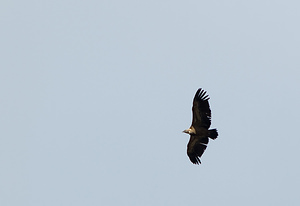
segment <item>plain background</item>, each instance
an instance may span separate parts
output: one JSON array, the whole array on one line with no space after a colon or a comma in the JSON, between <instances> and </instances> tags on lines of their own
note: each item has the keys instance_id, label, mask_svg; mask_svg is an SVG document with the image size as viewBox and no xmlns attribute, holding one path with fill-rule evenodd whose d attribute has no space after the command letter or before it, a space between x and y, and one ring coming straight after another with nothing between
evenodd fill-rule
<instances>
[{"instance_id":1,"label":"plain background","mask_svg":"<svg viewBox=\"0 0 300 206\"><path fill-rule=\"evenodd\" d=\"M184 205L271 205L276 206L300 204L299 127L300 26L299 1L291 0L218 1L180 0L146 1L95 0L77 1L64 0L44 1L13 1L3 0L0 9L0 57L0 206L67 206L87 206L141 205L145 206ZM210 142L199 166L193 165L186 156L186 146L189 136L181 132L190 126L192 100L196 90L200 87L208 91L212 113L212 128L218 128L219 138Z\"/></svg>"}]
</instances>

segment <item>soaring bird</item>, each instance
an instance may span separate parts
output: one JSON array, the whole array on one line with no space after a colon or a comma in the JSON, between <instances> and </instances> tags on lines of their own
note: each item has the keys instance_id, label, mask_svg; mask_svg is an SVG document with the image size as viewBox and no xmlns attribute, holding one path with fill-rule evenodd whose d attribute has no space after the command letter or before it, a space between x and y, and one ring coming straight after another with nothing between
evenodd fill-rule
<instances>
[{"instance_id":1,"label":"soaring bird","mask_svg":"<svg viewBox=\"0 0 300 206\"><path fill-rule=\"evenodd\" d=\"M189 129L182 131L190 135L190 139L187 146L187 154L190 160L194 164L201 164L200 158L204 152L206 148L209 141L209 138L213 139L213 140L217 138L218 134L217 129L209 129L211 122L211 112L208 100L210 99L206 92L200 88L196 93L193 101L192 114L193 112L192 124Z\"/></svg>"}]
</instances>

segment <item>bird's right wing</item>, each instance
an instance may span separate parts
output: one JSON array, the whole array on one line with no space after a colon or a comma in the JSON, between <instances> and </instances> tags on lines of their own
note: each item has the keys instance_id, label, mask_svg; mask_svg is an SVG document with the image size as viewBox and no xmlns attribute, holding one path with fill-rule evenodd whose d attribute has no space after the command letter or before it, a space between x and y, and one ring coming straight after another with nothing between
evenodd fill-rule
<instances>
[{"instance_id":1,"label":"bird's right wing","mask_svg":"<svg viewBox=\"0 0 300 206\"><path fill-rule=\"evenodd\" d=\"M208 137L201 138L198 136L191 135L187 147L187 154L190 160L193 164L201 164L200 158L204 152L207 146L209 139L208 141Z\"/></svg>"}]
</instances>

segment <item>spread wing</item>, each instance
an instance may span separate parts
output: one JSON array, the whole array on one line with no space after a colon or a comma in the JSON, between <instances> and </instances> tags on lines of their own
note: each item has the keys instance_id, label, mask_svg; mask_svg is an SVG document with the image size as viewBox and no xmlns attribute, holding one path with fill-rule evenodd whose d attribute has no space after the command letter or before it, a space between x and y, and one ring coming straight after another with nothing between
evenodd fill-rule
<instances>
[{"instance_id":1,"label":"spread wing","mask_svg":"<svg viewBox=\"0 0 300 206\"><path fill-rule=\"evenodd\" d=\"M206 91L205 91L200 88L201 89L198 89L196 93L193 101L193 105L192 109L193 115L192 125L197 127L198 126L203 127L208 129L210 127L211 123L211 112L210 107L208 101L210 96L206 95Z\"/></svg>"},{"instance_id":2,"label":"spread wing","mask_svg":"<svg viewBox=\"0 0 300 206\"><path fill-rule=\"evenodd\" d=\"M208 141L208 137L200 138L202 137L191 135L190 138L189 142L187 146L187 152L188 156L190 159L192 163L197 164L201 163L200 158L204 152L207 146L209 139Z\"/></svg>"}]
</instances>

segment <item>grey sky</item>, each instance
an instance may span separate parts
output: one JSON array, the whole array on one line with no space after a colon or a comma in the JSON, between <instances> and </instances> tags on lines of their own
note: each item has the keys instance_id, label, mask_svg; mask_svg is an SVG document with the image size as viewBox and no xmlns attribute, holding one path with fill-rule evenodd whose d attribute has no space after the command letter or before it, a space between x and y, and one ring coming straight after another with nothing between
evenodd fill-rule
<instances>
[{"instance_id":1,"label":"grey sky","mask_svg":"<svg viewBox=\"0 0 300 206\"><path fill-rule=\"evenodd\" d=\"M1 36L0 41L0 166L0 206L101 205L105 206L124 205L162 206L167 205L275 205L300 205L299 130L300 44L299 11L300 3L296 1L137 1L49 1L2 1L0 9ZM193 165L186 156L186 146L189 136L180 132L191 125L191 107L194 94L199 87L206 89L211 98L212 126L220 131L218 139L210 142L199 166Z\"/></svg>"}]
</instances>

